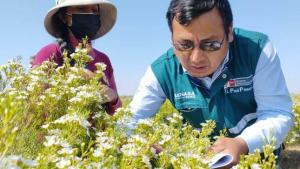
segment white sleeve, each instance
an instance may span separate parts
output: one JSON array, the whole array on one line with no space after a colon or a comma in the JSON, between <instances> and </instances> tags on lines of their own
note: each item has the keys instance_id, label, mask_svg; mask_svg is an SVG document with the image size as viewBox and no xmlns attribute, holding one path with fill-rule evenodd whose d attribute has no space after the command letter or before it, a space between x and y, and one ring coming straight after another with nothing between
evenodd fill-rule
<instances>
[{"instance_id":1,"label":"white sleeve","mask_svg":"<svg viewBox=\"0 0 300 169\"><path fill-rule=\"evenodd\" d=\"M255 98L257 105L257 121L252 125L247 128L238 136L244 139L247 144L249 149L249 153L254 152L255 149L260 149L261 152L263 147L266 143L270 143L272 137L276 138L276 148L278 148L283 142L286 136L293 125L294 116L292 112L292 103L285 81L283 73L281 69L279 58L275 49L270 41L268 41L265 46L260 56L256 69L253 81Z\"/></svg>"},{"instance_id":2,"label":"white sleeve","mask_svg":"<svg viewBox=\"0 0 300 169\"><path fill-rule=\"evenodd\" d=\"M141 80L138 88L134 96L132 101L129 106L130 109L133 114L132 118L129 124L128 123L128 127L130 130L135 127L137 122L141 119L145 119L153 116L156 114L160 107L164 102L166 98L166 97L162 89L151 68L149 66L145 74Z\"/></svg>"}]
</instances>

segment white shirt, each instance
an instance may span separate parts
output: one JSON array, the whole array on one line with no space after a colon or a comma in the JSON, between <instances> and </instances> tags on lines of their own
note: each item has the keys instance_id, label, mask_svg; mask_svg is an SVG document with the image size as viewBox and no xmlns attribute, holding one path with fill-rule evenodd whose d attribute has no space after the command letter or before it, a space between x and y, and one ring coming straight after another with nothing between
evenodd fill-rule
<instances>
[{"instance_id":1,"label":"white shirt","mask_svg":"<svg viewBox=\"0 0 300 169\"><path fill-rule=\"evenodd\" d=\"M244 139L248 145L249 153L253 153L256 148L262 151L263 145L270 143L271 137L275 137L276 141L276 148L279 148L293 124L294 116L292 112L292 103L285 81L276 50L270 41L268 41L263 49L258 61L253 81L254 94L257 105L257 110L256 114L257 120L254 124L248 127L238 136ZM154 116L166 99L166 97L162 89L151 68L150 66L141 80L139 86L133 99L129 106L133 114L132 121L127 125L130 129L134 128L138 120L148 118ZM204 83L209 88L216 78L200 78ZM227 55L221 65L224 65L228 60L228 52ZM214 73L221 73L219 70ZM219 67L220 71L224 69Z\"/></svg>"}]
</instances>

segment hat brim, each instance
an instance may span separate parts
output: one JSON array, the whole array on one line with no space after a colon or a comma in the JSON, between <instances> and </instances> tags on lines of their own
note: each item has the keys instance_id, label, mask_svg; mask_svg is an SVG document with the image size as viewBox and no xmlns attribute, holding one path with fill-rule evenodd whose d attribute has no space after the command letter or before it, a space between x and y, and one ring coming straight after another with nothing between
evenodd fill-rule
<instances>
[{"instance_id":1,"label":"hat brim","mask_svg":"<svg viewBox=\"0 0 300 169\"><path fill-rule=\"evenodd\" d=\"M48 33L53 36L57 38L59 38L60 34L60 30L56 23L58 21L54 20L59 18L54 18L54 16L59 10L60 9L64 7L74 6L89 5L99 5L100 9L100 14L101 26L94 38L90 40L92 40L96 39L104 35L111 30L111 29L114 25L116 21L117 14L117 10L115 6L110 2L106 0L68 0L56 6L49 10L46 16L44 21L44 25Z\"/></svg>"}]
</instances>

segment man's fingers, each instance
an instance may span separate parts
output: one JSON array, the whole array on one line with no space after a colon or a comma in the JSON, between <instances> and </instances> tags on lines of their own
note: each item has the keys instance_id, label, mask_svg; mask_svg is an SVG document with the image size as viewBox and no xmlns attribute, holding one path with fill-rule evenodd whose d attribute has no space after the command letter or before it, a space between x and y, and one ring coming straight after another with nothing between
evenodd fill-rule
<instances>
[{"instance_id":1,"label":"man's fingers","mask_svg":"<svg viewBox=\"0 0 300 169\"><path fill-rule=\"evenodd\" d=\"M211 151L215 153L217 153L221 152L225 150L225 147L224 147L220 145L214 145L216 144L212 145L209 149Z\"/></svg>"},{"instance_id":2,"label":"man's fingers","mask_svg":"<svg viewBox=\"0 0 300 169\"><path fill-rule=\"evenodd\" d=\"M217 140L216 140L214 144L210 147L210 150L215 153L218 153L224 151L226 147L224 144L223 139L219 139Z\"/></svg>"}]
</instances>

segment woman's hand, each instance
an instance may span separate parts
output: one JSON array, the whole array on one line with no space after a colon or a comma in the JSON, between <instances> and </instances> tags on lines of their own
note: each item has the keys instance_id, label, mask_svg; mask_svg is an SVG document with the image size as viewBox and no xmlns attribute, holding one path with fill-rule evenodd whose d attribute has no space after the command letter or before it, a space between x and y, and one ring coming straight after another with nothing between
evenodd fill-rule
<instances>
[{"instance_id":1,"label":"woman's hand","mask_svg":"<svg viewBox=\"0 0 300 169\"><path fill-rule=\"evenodd\" d=\"M104 94L106 98L106 100L103 100L107 103L108 102L113 104L117 101L118 97L118 95L116 91L110 88L106 85L100 84L102 93L104 93ZM86 78L91 78L95 75L94 74L92 71L88 70L86 72Z\"/></svg>"},{"instance_id":2,"label":"woman's hand","mask_svg":"<svg viewBox=\"0 0 300 169\"><path fill-rule=\"evenodd\" d=\"M86 70L85 74L86 72L85 77L85 78L89 78L88 79L93 77L95 74L91 71L87 69Z\"/></svg>"},{"instance_id":3,"label":"woman's hand","mask_svg":"<svg viewBox=\"0 0 300 169\"><path fill-rule=\"evenodd\" d=\"M155 154L158 154L162 152L163 150L163 149L161 145L157 143L154 143L149 146L155 149Z\"/></svg>"},{"instance_id":4,"label":"woman's hand","mask_svg":"<svg viewBox=\"0 0 300 169\"><path fill-rule=\"evenodd\" d=\"M106 102L115 103L117 101L118 97L118 95L116 91L112 89L105 85L101 85L102 90L101 88L101 90L104 94L107 100L105 100Z\"/></svg>"}]
</instances>

